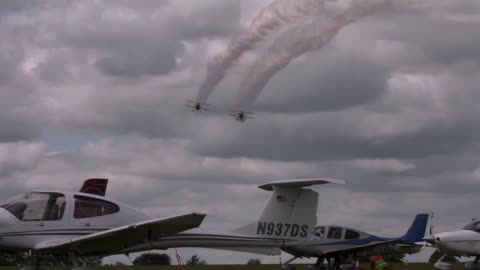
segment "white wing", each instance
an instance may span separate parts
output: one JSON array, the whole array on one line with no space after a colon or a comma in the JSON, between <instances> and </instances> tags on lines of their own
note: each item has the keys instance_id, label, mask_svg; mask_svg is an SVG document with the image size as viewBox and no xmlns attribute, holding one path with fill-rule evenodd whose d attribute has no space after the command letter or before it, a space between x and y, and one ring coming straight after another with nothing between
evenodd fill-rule
<instances>
[{"instance_id":1,"label":"white wing","mask_svg":"<svg viewBox=\"0 0 480 270\"><path fill-rule=\"evenodd\" d=\"M201 224L206 215L193 213L184 215L149 220L112 229L84 236L69 240L57 240L45 242L40 244L35 247L35 251L50 253L64 253L71 250L74 251L79 255L96 255L119 254L124 250L129 249L136 246L143 245L153 242L163 237L168 236L197 227Z\"/></svg>"}]
</instances>

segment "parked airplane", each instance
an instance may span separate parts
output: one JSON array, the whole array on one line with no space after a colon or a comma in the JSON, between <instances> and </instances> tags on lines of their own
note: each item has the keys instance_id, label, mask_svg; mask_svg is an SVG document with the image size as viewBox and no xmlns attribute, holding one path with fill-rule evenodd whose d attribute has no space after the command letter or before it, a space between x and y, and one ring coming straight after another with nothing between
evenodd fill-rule
<instances>
[{"instance_id":1,"label":"parked airplane","mask_svg":"<svg viewBox=\"0 0 480 270\"><path fill-rule=\"evenodd\" d=\"M347 255L358 255L396 253L414 253L419 252L422 246L414 243L423 240L428 219L428 214L418 214L411 227L404 236L397 238L383 238L353 229L336 226L316 226L318 201L318 193L305 187L330 183L345 184L343 180L325 179L306 179L304 180L293 180L275 181L258 187L273 192L259 219L254 222L230 232L221 233L208 231L198 228L167 237L155 242L155 246L160 249L165 249L177 247L199 247L248 252L269 255L278 255L282 250L295 256L292 260L303 257L318 257L317 263L321 264L325 258L329 259Z\"/></svg>"},{"instance_id":2,"label":"parked airplane","mask_svg":"<svg viewBox=\"0 0 480 270\"><path fill-rule=\"evenodd\" d=\"M108 179L90 179L85 182L80 192L40 191L34 191L21 194L9 199L0 206L0 252L30 252L34 254L69 254L76 269L80 267L78 257L91 255L102 256L117 254L124 254L128 251L141 251L154 249L153 243L167 236L198 227L206 215L194 213L163 218L156 218L138 211L127 205L104 197ZM39 269L39 259L36 255L36 265L27 269Z\"/></svg>"},{"instance_id":3,"label":"parked airplane","mask_svg":"<svg viewBox=\"0 0 480 270\"><path fill-rule=\"evenodd\" d=\"M258 187L262 189L273 192L266 206L257 220L253 222L229 232L208 231L200 228L187 231L156 241L154 246L159 249L164 249L182 247L194 247L209 248L269 255L279 255L283 246L294 245L303 241L314 228L317 220L318 192L303 187L332 183L345 184L343 180L338 180L321 178L321 179L286 180L272 182Z\"/></svg>"},{"instance_id":4,"label":"parked airplane","mask_svg":"<svg viewBox=\"0 0 480 270\"><path fill-rule=\"evenodd\" d=\"M443 270L450 270L455 268L455 265L442 261L448 256L458 256L475 257L474 261L467 262L464 267L468 270L480 269L479 261L480 259L480 220L475 220L465 226L460 230L437 233L432 232L430 236L424 238L424 240L433 246L442 254L438 261L434 264L435 268Z\"/></svg>"},{"instance_id":5,"label":"parked airplane","mask_svg":"<svg viewBox=\"0 0 480 270\"><path fill-rule=\"evenodd\" d=\"M358 255L366 256L371 255L396 253L407 254L418 253L423 246L415 243L422 241L424 237L429 215L427 214L418 214L406 234L401 237L395 238L386 238L373 235L354 229L334 225L328 226L317 226L312 234L302 242L294 246L289 246L284 248L285 251L295 256L291 261L297 258L306 257L317 257L317 265L321 265L326 258L329 262L333 257L337 262L342 257L354 257Z\"/></svg>"}]
</instances>

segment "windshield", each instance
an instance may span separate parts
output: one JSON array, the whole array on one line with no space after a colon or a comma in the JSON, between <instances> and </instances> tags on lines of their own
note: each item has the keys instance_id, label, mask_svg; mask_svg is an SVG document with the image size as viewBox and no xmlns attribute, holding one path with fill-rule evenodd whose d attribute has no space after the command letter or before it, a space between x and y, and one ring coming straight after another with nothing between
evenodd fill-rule
<instances>
[{"instance_id":1,"label":"windshield","mask_svg":"<svg viewBox=\"0 0 480 270\"><path fill-rule=\"evenodd\" d=\"M315 236L318 237L323 238L325 234L325 227L317 227L315 230Z\"/></svg>"},{"instance_id":2,"label":"windshield","mask_svg":"<svg viewBox=\"0 0 480 270\"><path fill-rule=\"evenodd\" d=\"M470 230L472 231L479 232L480 234L480 221L475 221L473 222L468 224L462 229L466 230Z\"/></svg>"},{"instance_id":3,"label":"windshield","mask_svg":"<svg viewBox=\"0 0 480 270\"><path fill-rule=\"evenodd\" d=\"M65 197L62 193L44 192L31 192L18 195L8 200L4 204L0 206L8 211L18 219L24 221L35 221L58 220L62 219L65 207Z\"/></svg>"}]
</instances>

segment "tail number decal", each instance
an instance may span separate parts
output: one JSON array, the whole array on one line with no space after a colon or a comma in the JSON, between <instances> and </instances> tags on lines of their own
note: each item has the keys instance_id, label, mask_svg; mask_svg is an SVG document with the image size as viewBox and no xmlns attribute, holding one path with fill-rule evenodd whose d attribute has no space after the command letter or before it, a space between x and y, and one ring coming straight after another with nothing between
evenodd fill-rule
<instances>
[{"instance_id":1,"label":"tail number decal","mask_svg":"<svg viewBox=\"0 0 480 270\"><path fill-rule=\"evenodd\" d=\"M262 222L258 222L257 229L257 235L270 235L292 237L300 237L304 238L308 235L309 227L305 225L282 223Z\"/></svg>"}]
</instances>

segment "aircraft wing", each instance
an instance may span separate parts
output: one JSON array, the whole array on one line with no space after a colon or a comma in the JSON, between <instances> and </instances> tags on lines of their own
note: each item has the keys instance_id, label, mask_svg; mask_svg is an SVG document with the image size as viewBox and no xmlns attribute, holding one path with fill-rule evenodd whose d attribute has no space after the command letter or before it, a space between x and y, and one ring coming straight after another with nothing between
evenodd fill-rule
<instances>
[{"instance_id":1,"label":"aircraft wing","mask_svg":"<svg viewBox=\"0 0 480 270\"><path fill-rule=\"evenodd\" d=\"M154 219L115 228L68 240L55 240L42 243L35 247L35 251L53 253L63 253L70 250L74 251L79 255L96 255L119 254L124 250L137 246L151 243L161 238L194 228L198 227L202 222L206 215L194 213L164 218Z\"/></svg>"}]
</instances>

